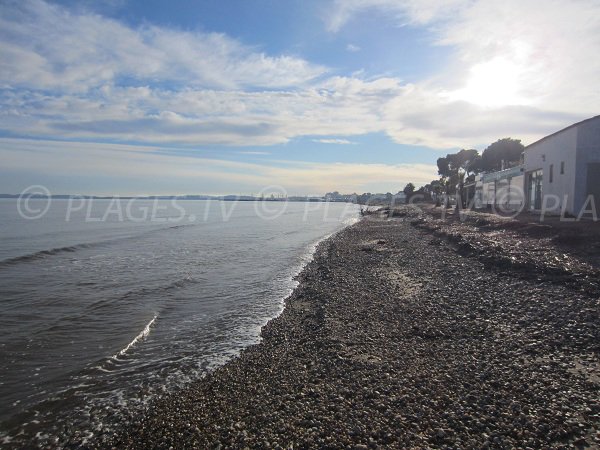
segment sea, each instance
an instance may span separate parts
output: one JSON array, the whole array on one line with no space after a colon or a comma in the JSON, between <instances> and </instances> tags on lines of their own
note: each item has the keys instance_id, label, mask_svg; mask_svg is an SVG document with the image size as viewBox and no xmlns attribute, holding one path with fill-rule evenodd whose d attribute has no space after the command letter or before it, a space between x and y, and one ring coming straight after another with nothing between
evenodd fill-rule
<instances>
[{"instance_id":1,"label":"sea","mask_svg":"<svg viewBox=\"0 0 600 450\"><path fill-rule=\"evenodd\" d=\"M0 199L0 447L59 447L75 434L84 442L101 432L109 432L161 394L178 391L236 356L245 347L260 342L260 328L283 311L284 301L297 284L294 278L311 258L318 242L358 220L358 207L354 204L317 202L121 199L22 199Z\"/></svg>"}]
</instances>

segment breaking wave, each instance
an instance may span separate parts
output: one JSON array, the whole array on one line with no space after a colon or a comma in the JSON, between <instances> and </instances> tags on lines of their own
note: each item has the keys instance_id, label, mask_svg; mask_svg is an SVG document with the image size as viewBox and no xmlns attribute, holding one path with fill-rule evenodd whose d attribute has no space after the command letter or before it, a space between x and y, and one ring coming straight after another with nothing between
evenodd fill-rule
<instances>
[{"instance_id":1,"label":"breaking wave","mask_svg":"<svg viewBox=\"0 0 600 450\"><path fill-rule=\"evenodd\" d=\"M118 358L119 356L123 356L133 347L140 341L143 340L150 334L151 328L158 316L156 313L153 318L149 321L143 329L129 344L116 354L112 358Z\"/></svg>"},{"instance_id":2,"label":"breaking wave","mask_svg":"<svg viewBox=\"0 0 600 450\"><path fill-rule=\"evenodd\" d=\"M79 250L91 248L102 244L106 242L96 242L92 243L85 243L62 247L55 248L36 252L16 257L5 259L0 261L0 268L12 266L18 264L37 260L64 253L73 253Z\"/></svg>"},{"instance_id":3,"label":"breaking wave","mask_svg":"<svg viewBox=\"0 0 600 450\"><path fill-rule=\"evenodd\" d=\"M149 231L139 234L112 239L85 243L76 244L69 246L59 247L46 250L43 250L19 256L0 260L0 269L13 266L19 264L30 262L66 253L74 253L80 250L88 249L136 238L153 233L183 228L194 225L192 224L185 224L183 225L176 225Z\"/></svg>"}]
</instances>

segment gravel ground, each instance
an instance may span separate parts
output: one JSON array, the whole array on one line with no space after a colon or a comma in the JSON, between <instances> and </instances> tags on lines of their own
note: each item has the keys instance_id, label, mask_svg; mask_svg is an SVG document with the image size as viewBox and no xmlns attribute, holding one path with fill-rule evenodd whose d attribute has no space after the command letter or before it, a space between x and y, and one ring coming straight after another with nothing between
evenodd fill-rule
<instances>
[{"instance_id":1,"label":"gravel ground","mask_svg":"<svg viewBox=\"0 0 600 450\"><path fill-rule=\"evenodd\" d=\"M546 272L543 265L494 264L493 253L503 262L502 249L493 250L480 235L480 251L461 251L461 246L426 222L434 220L407 209L394 218L369 217L320 244L314 259L300 275L301 284L288 299L284 313L263 328L263 342L244 351L239 357L183 391L156 401L142 416L126 424L118 435L99 437L96 446L126 448L428 448L598 448L600 444L600 361L599 301L591 278L583 289L576 282L562 283L557 267ZM532 260L524 243L522 252L510 250L517 260ZM543 242L550 253L552 242Z\"/></svg>"}]
</instances>

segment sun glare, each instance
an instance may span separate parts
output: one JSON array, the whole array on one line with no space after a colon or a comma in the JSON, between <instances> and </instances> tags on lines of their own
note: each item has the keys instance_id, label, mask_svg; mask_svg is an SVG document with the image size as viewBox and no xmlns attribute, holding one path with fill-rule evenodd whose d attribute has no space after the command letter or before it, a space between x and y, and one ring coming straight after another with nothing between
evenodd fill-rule
<instances>
[{"instance_id":1,"label":"sun glare","mask_svg":"<svg viewBox=\"0 0 600 450\"><path fill-rule=\"evenodd\" d=\"M518 65L504 58L496 58L491 61L475 65L470 69L470 73L465 87L452 93L451 98L467 101L471 103L483 106L490 106L521 105L526 103L526 99L519 95L519 79L522 71Z\"/></svg>"}]
</instances>

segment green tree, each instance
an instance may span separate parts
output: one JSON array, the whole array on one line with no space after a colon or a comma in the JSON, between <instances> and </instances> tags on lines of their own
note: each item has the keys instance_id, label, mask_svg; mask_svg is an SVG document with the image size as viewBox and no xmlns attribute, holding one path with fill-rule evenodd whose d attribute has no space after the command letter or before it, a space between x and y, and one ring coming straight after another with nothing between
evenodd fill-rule
<instances>
[{"instance_id":1,"label":"green tree","mask_svg":"<svg viewBox=\"0 0 600 450\"><path fill-rule=\"evenodd\" d=\"M462 198L463 190L465 179L469 178L472 174L478 173L482 171L481 157L476 149L462 149L458 152L453 154L448 154L446 157L437 159L438 172L441 176L440 185L445 187L445 193L448 195L458 193L460 198Z\"/></svg>"},{"instance_id":2,"label":"green tree","mask_svg":"<svg viewBox=\"0 0 600 450\"><path fill-rule=\"evenodd\" d=\"M415 191L415 186L413 183L409 182L404 188L403 191L406 197L406 202L409 202L412 196L414 195Z\"/></svg>"},{"instance_id":3,"label":"green tree","mask_svg":"<svg viewBox=\"0 0 600 450\"><path fill-rule=\"evenodd\" d=\"M437 180L433 180L430 184L430 193L437 194L441 194L443 190L443 187L439 179Z\"/></svg>"},{"instance_id":4,"label":"green tree","mask_svg":"<svg viewBox=\"0 0 600 450\"><path fill-rule=\"evenodd\" d=\"M454 154L450 154L445 157L448 163L448 167L451 174L452 175L464 174L468 175L472 170L472 168L479 159L479 152L474 149L465 150L467 149L463 149L458 152Z\"/></svg>"},{"instance_id":5,"label":"green tree","mask_svg":"<svg viewBox=\"0 0 600 450\"><path fill-rule=\"evenodd\" d=\"M485 149L482 155L482 167L484 171L489 172L501 170L504 161L504 168L513 167L519 164L524 150L524 147L520 140L509 138L503 138L493 143Z\"/></svg>"},{"instance_id":6,"label":"green tree","mask_svg":"<svg viewBox=\"0 0 600 450\"><path fill-rule=\"evenodd\" d=\"M445 156L437 159L438 173L440 176L440 185L444 188L442 192L444 192L448 195L454 192L452 187L451 189L451 184L450 179L452 178L453 172L450 166L450 155Z\"/></svg>"},{"instance_id":7,"label":"green tree","mask_svg":"<svg viewBox=\"0 0 600 450\"><path fill-rule=\"evenodd\" d=\"M448 154L446 157L437 159L438 172L441 176L441 182L446 188L446 193L451 194L455 193L455 187L463 183L466 175L468 177L470 173L477 173L481 171L480 156L478 151L474 149L463 149L458 152L453 154Z\"/></svg>"},{"instance_id":8,"label":"green tree","mask_svg":"<svg viewBox=\"0 0 600 450\"><path fill-rule=\"evenodd\" d=\"M442 177L448 177L451 175L450 170L449 162L448 158L448 154L447 157L444 157L438 158L437 162L438 170L438 174Z\"/></svg>"},{"instance_id":9,"label":"green tree","mask_svg":"<svg viewBox=\"0 0 600 450\"><path fill-rule=\"evenodd\" d=\"M464 189L465 179L469 177L472 170L472 165L480 158L478 150L473 149L463 149L456 153L457 154L448 155L450 170L451 168L453 176L451 180L456 187L458 196L457 207L458 209L459 203L458 202L464 203Z\"/></svg>"}]
</instances>

